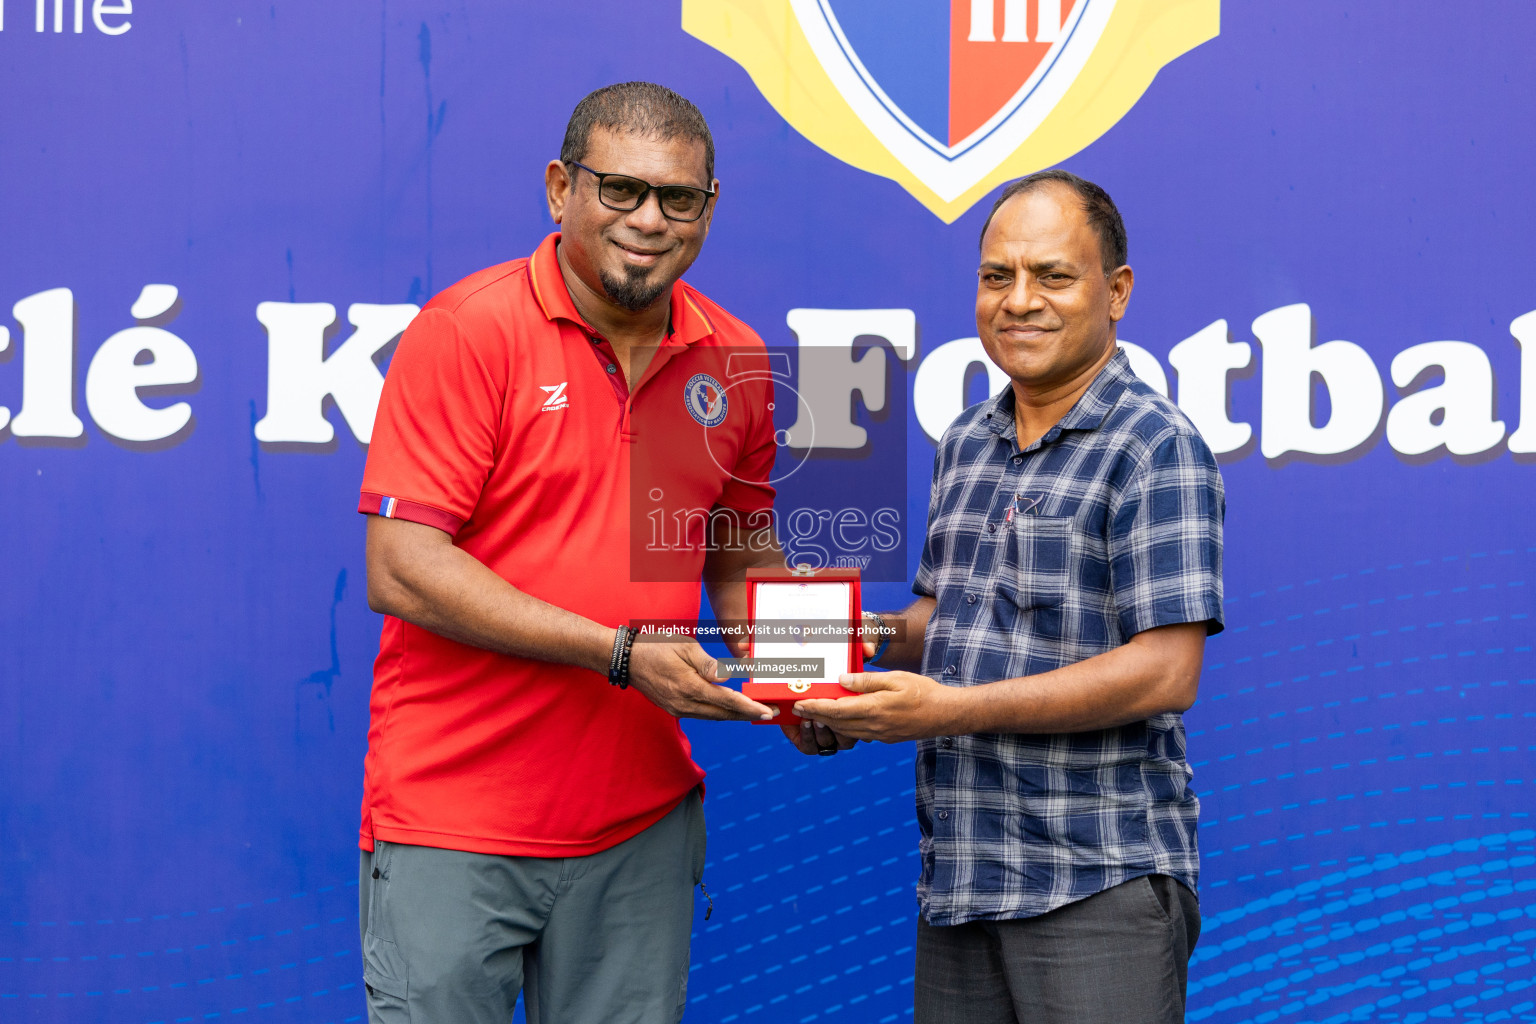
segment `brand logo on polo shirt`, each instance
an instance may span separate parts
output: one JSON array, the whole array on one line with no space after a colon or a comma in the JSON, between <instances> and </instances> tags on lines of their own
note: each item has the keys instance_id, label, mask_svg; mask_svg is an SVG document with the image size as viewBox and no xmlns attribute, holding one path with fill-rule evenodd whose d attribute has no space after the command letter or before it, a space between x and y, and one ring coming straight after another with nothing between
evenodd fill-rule
<instances>
[{"instance_id":1,"label":"brand logo on polo shirt","mask_svg":"<svg viewBox=\"0 0 1536 1024\"><path fill-rule=\"evenodd\" d=\"M556 385L548 386L540 386L540 389L548 393L548 397L543 404L541 411L554 411L567 408L569 404L565 392L569 382L562 382Z\"/></svg>"},{"instance_id":2,"label":"brand logo on polo shirt","mask_svg":"<svg viewBox=\"0 0 1536 1024\"><path fill-rule=\"evenodd\" d=\"M720 382L709 374L699 373L689 379L684 390L684 404L694 419L705 427L713 427L719 425L725 419L727 411L727 398Z\"/></svg>"}]
</instances>

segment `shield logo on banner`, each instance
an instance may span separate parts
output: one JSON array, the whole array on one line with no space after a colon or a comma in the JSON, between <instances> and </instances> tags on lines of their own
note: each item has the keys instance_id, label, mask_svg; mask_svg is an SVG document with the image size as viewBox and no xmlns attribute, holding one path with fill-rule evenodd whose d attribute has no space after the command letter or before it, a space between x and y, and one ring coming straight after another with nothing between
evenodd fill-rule
<instances>
[{"instance_id":1,"label":"shield logo on banner","mask_svg":"<svg viewBox=\"0 0 1536 1024\"><path fill-rule=\"evenodd\" d=\"M863 170L894 179L946 222L952 222L998 183L1062 161L1092 143L1130 110L1165 64L1219 33L1219 0L682 0L682 26L691 34L740 63L779 114L818 147Z\"/></svg>"}]
</instances>

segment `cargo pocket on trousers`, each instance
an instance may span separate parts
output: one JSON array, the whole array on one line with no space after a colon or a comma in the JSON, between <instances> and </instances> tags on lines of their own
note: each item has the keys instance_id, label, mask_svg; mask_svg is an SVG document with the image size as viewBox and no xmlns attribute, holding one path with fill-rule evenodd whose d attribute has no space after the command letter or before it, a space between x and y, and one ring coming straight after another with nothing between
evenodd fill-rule
<instances>
[{"instance_id":1,"label":"cargo pocket on trousers","mask_svg":"<svg viewBox=\"0 0 1536 1024\"><path fill-rule=\"evenodd\" d=\"M410 1024L411 1016L408 999L408 976L405 963L395 943L370 933L365 936L363 953L364 965L363 977L367 990L370 1019L386 1024Z\"/></svg>"}]
</instances>

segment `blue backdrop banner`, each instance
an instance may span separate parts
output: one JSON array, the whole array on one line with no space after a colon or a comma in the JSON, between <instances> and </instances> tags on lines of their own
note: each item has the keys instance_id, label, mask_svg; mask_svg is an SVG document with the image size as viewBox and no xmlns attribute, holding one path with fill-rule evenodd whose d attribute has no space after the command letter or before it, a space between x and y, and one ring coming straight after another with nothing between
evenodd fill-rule
<instances>
[{"instance_id":1,"label":"blue backdrop banner","mask_svg":"<svg viewBox=\"0 0 1536 1024\"><path fill-rule=\"evenodd\" d=\"M1199 701L1186 717L1201 814L1203 936L1190 966L1190 1021L1536 1020L1536 759L1532 598L1536 583L1536 284L1531 271L1535 7L1404 0L680 0L562 3L0 0L0 1022L361 1021L355 844L378 617L367 608L358 485L392 343L428 297L477 268L529 254L551 229L541 182L577 100L611 81L656 79L696 101L714 128L722 190L709 241L688 279L785 353L786 383L815 417L816 446L781 453L810 467L786 488L780 530L807 560L866 567L868 607L903 606L920 548L935 439L958 413L1004 383L974 337L977 232L1002 181L1056 163L1106 186L1126 216L1137 286L1120 331L1138 374L1181 404L1221 458L1227 489L1226 632L1209 642ZM696 758L709 770L711 920L696 916L689 1022L905 1021L911 1013L917 842L910 747L862 747L836 758L802 758L771 729L690 722ZM879 499L854 546L834 533L840 491L866 480Z\"/></svg>"}]
</instances>

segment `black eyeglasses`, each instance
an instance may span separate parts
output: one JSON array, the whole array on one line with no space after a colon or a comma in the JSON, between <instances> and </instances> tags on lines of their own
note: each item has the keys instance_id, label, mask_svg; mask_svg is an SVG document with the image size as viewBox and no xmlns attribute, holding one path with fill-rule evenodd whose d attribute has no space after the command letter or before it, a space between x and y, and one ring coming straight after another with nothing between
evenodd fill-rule
<instances>
[{"instance_id":1,"label":"black eyeglasses","mask_svg":"<svg viewBox=\"0 0 1536 1024\"><path fill-rule=\"evenodd\" d=\"M604 206L615 211L628 212L638 209L652 191L656 193L660 210L667 219L678 222L693 222L700 218L710 198L716 194L714 190L682 185L654 185L632 176L599 172L576 161L566 161L572 165L586 171L597 179L599 200Z\"/></svg>"}]
</instances>

